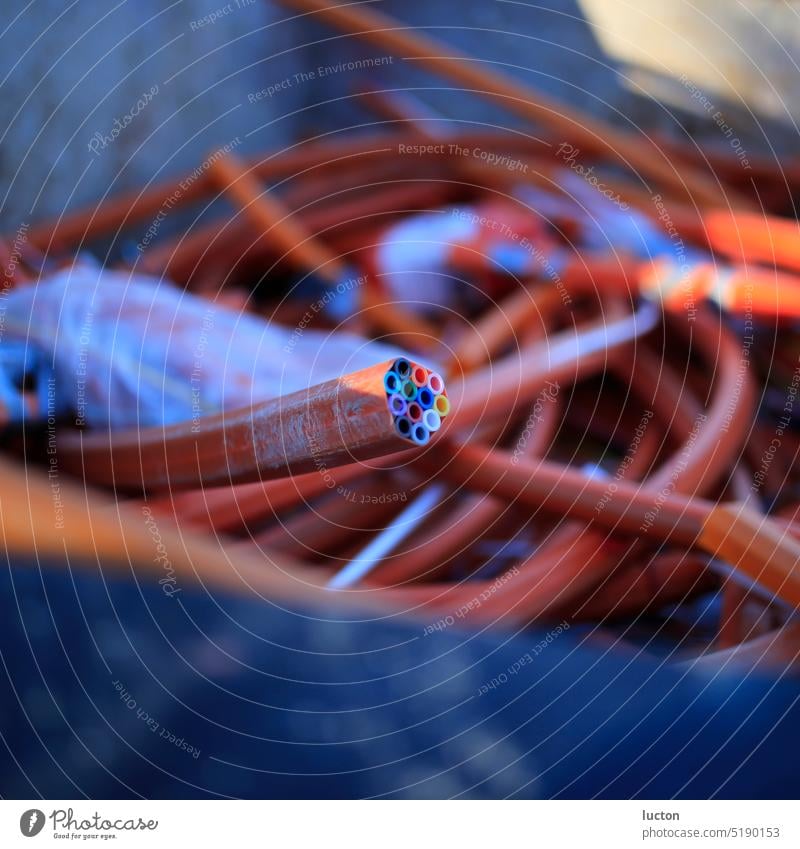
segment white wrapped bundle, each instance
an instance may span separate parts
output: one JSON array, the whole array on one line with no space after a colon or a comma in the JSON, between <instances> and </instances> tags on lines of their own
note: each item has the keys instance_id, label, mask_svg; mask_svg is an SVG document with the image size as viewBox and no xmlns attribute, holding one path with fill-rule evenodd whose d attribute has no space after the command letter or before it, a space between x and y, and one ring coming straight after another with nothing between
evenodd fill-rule
<instances>
[{"instance_id":1,"label":"white wrapped bundle","mask_svg":"<svg viewBox=\"0 0 800 849\"><path fill-rule=\"evenodd\" d=\"M8 292L2 302L3 324L1 344L12 350L27 351L25 359L41 381L52 380L48 389L38 392L48 407L39 411L43 417L71 411L80 423L103 428L161 425L190 420L286 394L398 356L397 349L345 333L312 330L322 311L320 303L312 306L295 329L283 327L188 294L157 278L108 271L82 263L33 285Z\"/></svg>"}]
</instances>

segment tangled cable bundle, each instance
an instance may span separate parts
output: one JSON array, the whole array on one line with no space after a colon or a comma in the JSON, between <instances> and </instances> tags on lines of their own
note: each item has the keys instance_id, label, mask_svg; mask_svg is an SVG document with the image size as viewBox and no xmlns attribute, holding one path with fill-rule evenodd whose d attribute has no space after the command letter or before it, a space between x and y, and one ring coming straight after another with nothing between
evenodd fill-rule
<instances>
[{"instance_id":1,"label":"tangled cable bundle","mask_svg":"<svg viewBox=\"0 0 800 849\"><path fill-rule=\"evenodd\" d=\"M63 468L88 483L135 495L125 509L145 508L203 559L205 577L226 586L301 591L377 607L380 615L417 615L431 627L523 627L533 622L567 620L680 660L703 655L714 664L757 651L785 659L797 646L790 620L800 600L796 398L800 381L800 357L793 323L800 315L800 233L778 191L782 177L762 165L758 184L742 184L723 157L711 178L698 161L649 160L626 143L588 146L589 128L580 136L609 193L580 177L542 132L441 133L410 96L361 86L357 98L395 126L375 135L306 143L252 162L221 155L183 194L180 205L210 205L224 195L233 206L225 220L191 225L180 236L157 240L120 274L150 275L212 303L222 317L242 312L299 340L306 330L381 344L382 363L324 383L302 374L307 389L275 398L253 397L251 408L221 407L191 426L168 423L118 434L112 426L57 437ZM35 229L14 284L32 286L89 244L137 231L160 211L174 188L166 183ZM424 56L440 55L436 70L504 96L496 79L427 49ZM12 380L2 396L9 420L44 419L44 401L19 403ZM614 167L621 160L650 172L656 195ZM386 31L386 46L415 55L406 33ZM763 215L753 212L761 193L775 199ZM214 356L236 357L234 334ZM330 23L356 27L342 6ZM17 369L36 373L40 387L48 376L26 360ZM526 164L525 175L500 166L513 158ZM319 10L325 4L292 1L290 5ZM374 38L378 20L359 33ZM504 105L526 112L517 99Z\"/></svg>"}]
</instances>

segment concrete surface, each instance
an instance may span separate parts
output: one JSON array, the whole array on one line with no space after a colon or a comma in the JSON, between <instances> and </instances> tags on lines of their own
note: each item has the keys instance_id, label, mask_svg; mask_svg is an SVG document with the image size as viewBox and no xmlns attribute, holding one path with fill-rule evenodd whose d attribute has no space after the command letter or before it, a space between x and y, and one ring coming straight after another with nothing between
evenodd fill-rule
<instances>
[{"instance_id":1,"label":"concrete surface","mask_svg":"<svg viewBox=\"0 0 800 849\"><path fill-rule=\"evenodd\" d=\"M33 221L167 175L191 171L211 151L232 143L241 151L276 149L295 137L360 128L375 121L351 94L358 79L418 89L425 100L463 123L509 124L507 114L416 69L415 62L389 56L352 38L314 24L266 0L179 0L173 3L125 0L111 4L80 0L65 4L52 0L7 0L0 36L0 83L5 119L0 140L0 230L7 233ZM533 85L548 94L621 125L676 129L676 119L653 101L636 95L603 53L576 0L544 0L538 3L509 0L427 0L423 3L381 0L378 7ZM714 139L720 131L685 113L678 120L690 130ZM759 147L759 139L749 139L750 149Z\"/></svg>"}]
</instances>

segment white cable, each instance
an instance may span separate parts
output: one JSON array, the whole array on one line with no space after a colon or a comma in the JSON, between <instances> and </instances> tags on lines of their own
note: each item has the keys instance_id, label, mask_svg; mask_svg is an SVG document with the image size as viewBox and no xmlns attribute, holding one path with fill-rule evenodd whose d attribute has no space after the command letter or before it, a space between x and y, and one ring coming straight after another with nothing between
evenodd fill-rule
<instances>
[{"instance_id":1,"label":"white cable","mask_svg":"<svg viewBox=\"0 0 800 849\"><path fill-rule=\"evenodd\" d=\"M331 578L327 585L329 589L345 589L351 587L366 575L391 552L394 547L405 539L408 534L412 532L423 518L442 501L447 491L443 484L431 484L413 501L350 562Z\"/></svg>"}]
</instances>

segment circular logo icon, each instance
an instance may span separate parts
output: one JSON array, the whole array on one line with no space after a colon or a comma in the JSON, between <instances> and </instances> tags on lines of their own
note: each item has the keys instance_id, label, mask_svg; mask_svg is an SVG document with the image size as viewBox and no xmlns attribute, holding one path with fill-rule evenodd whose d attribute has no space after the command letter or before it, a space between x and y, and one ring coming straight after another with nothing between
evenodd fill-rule
<instances>
[{"instance_id":1,"label":"circular logo icon","mask_svg":"<svg viewBox=\"0 0 800 849\"><path fill-rule=\"evenodd\" d=\"M22 834L27 837L32 837L38 835L44 827L45 821L45 815L41 810L35 809L31 809L24 812L20 818L20 829Z\"/></svg>"}]
</instances>

